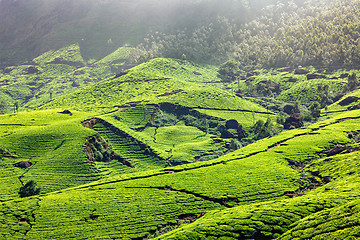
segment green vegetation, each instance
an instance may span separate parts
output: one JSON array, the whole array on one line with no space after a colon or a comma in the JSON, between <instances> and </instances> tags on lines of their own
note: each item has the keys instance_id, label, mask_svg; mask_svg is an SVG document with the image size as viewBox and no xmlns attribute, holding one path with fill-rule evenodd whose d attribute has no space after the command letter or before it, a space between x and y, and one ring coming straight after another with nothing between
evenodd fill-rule
<instances>
[{"instance_id":1,"label":"green vegetation","mask_svg":"<svg viewBox=\"0 0 360 240\"><path fill-rule=\"evenodd\" d=\"M181 77L177 77L177 72L168 75L164 72L164 68L169 72L173 67L178 65L178 60L162 59L155 59L131 69L127 74L118 77L105 80L94 86L90 86L74 92L74 93L58 98L43 106L42 108L52 108L67 107L82 110L88 110L100 112L110 111L126 104L140 102L144 102L156 104L163 102L167 102L181 105L187 107L229 110L236 109L246 109L247 111L266 112L265 109L249 101L240 98L231 93L212 86L208 86L201 83L204 79L209 77L194 74L191 68L186 71ZM188 75L192 75L192 81L199 81L200 83L186 81ZM206 67L198 70L206 71Z\"/></svg>"},{"instance_id":2,"label":"green vegetation","mask_svg":"<svg viewBox=\"0 0 360 240\"><path fill-rule=\"evenodd\" d=\"M72 116L65 114L61 114L59 110L50 110L46 111L24 112L13 114L0 116L1 121L0 130L0 145L10 153L4 156L1 166L1 187L2 189L0 198L3 200L13 199L18 195L18 191L21 186L20 180L25 183L31 180L35 181L41 188L41 193L46 193L90 182L100 178L93 166L87 164L88 160L86 153L84 151L84 143L89 136L94 135L94 132L83 127L80 123L81 119L85 119L90 115L82 113L73 112ZM31 163L31 166L27 168L14 167L15 164L24 161Z\"/></svg>"},{"instance_id":3,"label":"green vegetation","mask_svg":"<svg viewBox=\"0 0 360 240\"><path fill-rule=\"evenodd\" d=\"M82 57L80 52L80 48L78 44L74 44L56 51L51 50L32 60L37 64L44 63L63 63L78 64L82 65L84 61Z\"/></svg>"},{"instance_id":4,"label":"green vegetation","mask_svg":"<svg viewBox=\"0 0 360 240\"><path fill-rule=\"evenodd\" d=\"M9 135L1 143L17 159L3 158L2 174L19 171L12 181L20 184L17 176L22 175L24 179L35 179L44 190L40 196L21 199L16 194L1 204L0 211L4 212L1 236L13 238L22 235L30 239L96 237L144 238L151 236L166 239L205 238L251 238L256 239L273 238L292 239L298 237L309 238L302 232L310 227L318 230L306 234L329 236L358 236L350 227L351 219L356 218L357 211L349 210L356 208L359 189L357 166L358 152L348 153L341 151L330 157L329 152L339 144L355 149L360 147L357 135L359 131L359 110L349 112L305 128L283 132L271 138L264 139L216 159L163 168L165 163L156 154L155 150L176 144L172 152L181 151L192 154L187 146L195 137L200 151L209 152L203 142L208 136L196 128L186 125L181 121L171 126L158 126L154 143L144 148L155 127L137 128L141 125L129 124L135 128L126 127L125 123L108 114L100 117L112 123L95 124L92 131L80 125L84 120L93 118L85 113L73 111L71 116L54 110L2 115L3 128ZM96 149L108 149L107 145L124 160L131 162L134 168L125 165L117 159L99 162L83 159L83 154L71 155L72 163L64 157L71 153L66 142L82 141L78 148L84 150L87 139L96 136L96 132L104 138L93 143ZM145 118L139 109L149 109L148 113L153 112L154 105L139 106L123 111L123 118L129 116L131 110L135 120ZM10 163L22 160L25 153L31 154L32 166L24 171L15 167ZM47 133L48 143L39 141L39 134L36 139L37 128ZM6 182L2 176L2 184L15 192L19 189ZM65 165L71 166L71 183L66 177ZM326 224L318 219L325 219L335 230L327 231ZM79 162L82 169L75 169L75 160ZM62 178L48 178L54 174L61 174ZM336 214L343 216L343 221L339 222ZM53 144L50 152L43 151ZM55 166L51 159L59 161ZM58 187L49 187L50 182ZM55 158L51 151L60 156ZM81 184L80 178L87 178ZM35 133L30 135L28 129ZM17 140L20 135L23 141Z\"/></svg>"},{"instance_id":5,"label":"green vegetation","mask_svg":"<svg viewBox=\"0 0 360 240\"><path fill-rule=\"evenodd\" d=\"M209 23L205 23L200 26L195 26L191 30L184 28L174 32L157 32L149 33L144 42L137 47L143 51L138 53L140 59L149 59L155 57L173 57L181 59L181 55L186 55L186 59L198 62L219 64L223 63L221 72L231 79L238 67L244 70L263 68L275 68L289 66L307 66L348 67L357 68L359 63L358 36L357 28L359 11L359 2L354 0L344 1L331 0L333 1L310 1L304 2L294 1L262 2L264 8L258 11L254 18L250 17L248 21L237 21L236 17L223 14ZM260 3L247 3L250 7ZM236 9L243 9L239 5ZM228 61L229 57L233 60Z\"/></svg>"},{"instance_id":6,"label":"green vegetation","mask_svg":"<svg viewBox=\"0 0 360 240\"><path fill-rule=\"evenodd\" d=\"M55 51L51 50L37 57L30 62L26 64L6 68L4 72L0 72L0 112L8 114L16 102L20 108L33 109L46 103L60 96L65 95L83 87L93 84L134 66L130 64L131 52L135 50L126 46L119 49L102 60L93 62L86 62L82 56L79 44L73 44Z\"/></svg>"},{"instance_id":7,"label":"green vegetation","mask_svg":"<svg viewBox=\"0 0 360 240\"><path fill-rule=\"evenodd\" d=\"M0 239L184 239L360 239L359 206L360 111L358 29L359 3L353 0L343 1L225 1L221 9L215 0L181 1L161 6L162 0L155 3L144 1L117 3L111 0L98 2L81 0L66 4L56 1L45 4L35 1L31 4L2 0L0 4L0 15L5 22L11 22L3 7L20 6L37 21L30 29L43 29L46 36L38 49L38 41L33 41L34 54L24 51L24 58L31 55L33 59L22 64L7 66L0 70ZM1 39L11 39L11 24L4 32L0 22L0 49L7 48ZM56 26L50 22L42 26L48 8L59 22ZM5 61L12 53L15 58L18 52L9 50L0 56ZM156 13L157 21L166 20L166 26L159 26L151 16ZM68 21L79 24L74 28L63 27ZM56 15L64 7L72 10L63 15ZM46 45L48 39L57 41L55 50L50 44ZM14 14L22 23L27 15ZM31 31L13 44L31 37ZM122 30L109 33L108 28ZM67 36L74 37L69 44ZM20 35L25 29L17 28ZM84 2L87 7L79 10Z\"/></svg>"},{"instance_id":8,"label":"green vegetation","mask_svg":"<svg viewBox=\"0 0 360 240\"><path fill-rule=\"evenodd\" d=\"M21 111L27 104L13 105L14 113L0 115L0 174L2 223L0 234L1 238L50 239L90 238L165 239L221 239L291 239L321 236L332 238L339 236L358 237L358 233L349 229L358 224L351 219L356 219L359 191L357 164L360 126L357 91L348 92L358 70L338 70L331 73L323 73L323 78L309 79L308 75L298 74L296 69L277 69L242 72L225 81L218 75L219 67L195 64L184 60L157 58L101 81L61 96L55 94L35 111ZM52 69L57 76L61 67L64 72L83 71L78 76L86 75L91 66L76 67L63 63L38 64L38 69ZM120 69L123 48L106 60ZM289 122L290 117L306 125L293 130L283 131L287 123L295 129L297 123ZM51 62L51 54L69 56L64 52L79 49L74 45L57 52L48 53ZM29 65L19 67L9 72L15 76L28 69ZM319 74L316 68L303 68L311 74ZM24 89L14 87L20 97ZM336 214L343 216L344 221L337 221ZM333 226L332 231L327 230L327 221ZM92 67L106 65L94 62ZM309 97L299 97L303 91ZM336 96L347 93L342 99ZM31 103L37 106L36 100Z\"/></svg>"},{"instance_id":9,"label":"green vegetation","mask_svg":"<svg viewBox=\"0 0 360 240\"><path fill-rule=\"evenodd\" d=\"M36 186L36 182L32 181L27 182L24 186L20 188L19 192L19 196L22 197L27 197L40 194L41 188L37 187Z\"/></svg>"}]
</instances>

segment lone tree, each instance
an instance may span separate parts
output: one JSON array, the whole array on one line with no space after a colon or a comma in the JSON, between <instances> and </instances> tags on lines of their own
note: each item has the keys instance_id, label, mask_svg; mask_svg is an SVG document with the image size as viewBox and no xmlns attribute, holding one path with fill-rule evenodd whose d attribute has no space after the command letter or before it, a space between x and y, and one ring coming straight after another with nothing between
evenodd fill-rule
<instances>
[{"instance_id":1,"label":"lone tree","mask_svg":"<svg viewBox=\"0 0 360 240\"><path fill-rule=\"evenodd\" d=\"M310 108L311 114L313 118L317 118L320 117L321 109L321 105L316 101L314 101L310 106Z\"/></svg>"},{"instance_id":2,"label":"lone tree","mask_svg":"<svg viewBox=\"0 0 360 240\"><path fill-rule=\"evenodd\" d=\"M255 137L256 139L260 139L268 137L273 136L273 124L270 118L269 117L265 123L263 122L265 121L259 120L257 121L253 127L253 130L255 134Z\"/></svg>"},{"instance_id":3,"label":"lone tree","mask_svg":"<svg viewBox=\"0 0 360 240\"><path fill-rule=\"evenodd\" d=\"M40 194L41 189L40 187L36 187L36 182L32 180L31 180L24 185L25 186L20 187L19 194L20 197L27 197Z\"/></svg>"}]
</instances>

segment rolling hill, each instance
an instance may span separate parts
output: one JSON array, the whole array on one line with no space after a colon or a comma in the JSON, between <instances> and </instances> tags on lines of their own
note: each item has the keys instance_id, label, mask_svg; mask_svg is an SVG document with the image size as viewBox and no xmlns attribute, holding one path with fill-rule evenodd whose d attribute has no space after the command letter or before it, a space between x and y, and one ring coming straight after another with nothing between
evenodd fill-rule
<instances>
[{"instance_id":1,"label":"rolling hill","mask_svg":"<svg viewBox=\"0 0 360 240\"><path fill-rule=\"evenodd\" d=\"M267 79L290 89L279 93L277 101L293 92L314 88L305 75L297 75L291 70L279 74L280 70L259 72L236 83L225 83L218 74L218 68L196 64L182 60L158 58L46 102L34 110L0 115L1 182L0 209L2 213L0 236L5 239L69 239L73 238L132 239L322 239L359 238L358 208L359 204L358 158L360 109L338 109L337 105L349 97L358 95L356 90L322 111L321 121L260 139L255 136L257 122L275 122L281 113L275 108L273 112L261 99L241 96L250 87L249 82L255 86ZM33 180L41 190L39 195L19 197L19 188ZM61 51L67 63L80 61L75 45L72 50ZM37 59L40 66L53 61L60 53L50 52ZM317 82L328 85L329 79L344 72L336 72ZM341 78L333 80L345 85L347 81ZM114 63L114 57L110 55L105 61ZM280 123L274 123L274 128L282 129ZM299 78L294 82L285 80ZM299 99L305 107L307 102Z\"/></svg>"},{"instance_id":2,"label":"rolling hill","mask_svg":"<svg viewBox=\"0 0 360 240\"><path fill-rule=\"evenodd\" d=\"M138 240L156 239L197 240L242 240L360 239L360 164L360 70L359 29L360 3L355 0L292 0L235 0L157 1L75 0L0 0L0 239L115 239Z\"/></svg>"}]
</instances>

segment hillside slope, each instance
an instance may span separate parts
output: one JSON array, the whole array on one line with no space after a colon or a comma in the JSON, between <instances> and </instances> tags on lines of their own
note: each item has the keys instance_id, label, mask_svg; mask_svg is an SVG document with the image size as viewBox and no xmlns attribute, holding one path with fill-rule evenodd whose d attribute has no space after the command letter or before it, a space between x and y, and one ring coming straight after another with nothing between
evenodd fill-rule
<instances>
[{"instance_id":1,"label":"hillside slope","mask_svg":"<svg viewBox=\"0 0 360 240\"><path fill-rule=\"evenodd\" d=\"M115 109L120 106L130 103L141 102L145 102L151 104L156 104L162 102L167 102L181 105L186 107L212 109L234 110L239 109L257 112L266 113L267 110L249 101L245 100L230 93L211 86L211 82L217 82L221 79L214 79L214 74L209 74L207 68L197 67L198 72L195 72L193 66L187 62L179 65L179 60L165 59L161 59L152 60L131 69L118 76L103 81L93 86L90 86L60 98L56 99L45 105L41 108L49 108L66 107L81 110L90 110L103 112ZM210 82L210 84L195 84L197 83Z\"/></svg>"},{"instance_id":2,"label":"hillside slope","mask_svg":"<svg viewBox=\"0 0 360 240\"><path fill-rule=\"evenodd\" d=\"M229 89L222 89L224 83L218 76L216 67L199 65L182 60L158 58L137 66L107 79L52 100L35 111L0 115L0 166L1 204L0 238L51 239L89 238L152 239L306 239L320 237L336 239L340 236L359 238L358 225L359 185L358 174L360 110L342 109L323 113L322 121L308 126L278 133L281 128L275 121L278 115ZM252 84L256 85L268 77L294 91L312 90L311 81L288 70L282 74L272 74L275 70L257 74L251 77ZM32 181L41 189L41 193L21 198L19 189ZM42 62L53 62L60 53L50 52L40 58ZM62 59L78 59L77 51L69 51ZM331 82L331 75L317 81L319 85ZM262 135L264 125L274 133ZM114 62L116 53L103 61ZM349 94L357 102L357 90ZM299 82L285 82L292 77L297 77ZM246 86L246 82L240 83L233 88ZM346 85L346 80L332 79ZM336 214L343 216L342 222L336 218ZM335 91L337 84L330 88Z\"/></svg>"},{"instance_id":3,"label":"hillside slope","mask_svg":"<svg viewBox=\"0 0 360 240\"><path fill-rule=\"evenodd\" d=\"M349 112L305 128L284 132L272 138L265 139L214 160L127 174L103 175L100 180L55 192L44 191L43 195L21 199L15 196L2 203L0 208L3 213L2 237L12 238L41 239L47 238L56 239L89 237L141 239L155 237L175 228L161 238L167 239L199 239L203 238L216 239L223 237L231 239L271 239L279 237L286 239L307 239L312 236L323 234L328 237L345 236L359 237L358 232L350 230L357 227L359 223L350 220L357 217L357 212L347 210L356 208L359 194L357 163L359 144L359 121L360 111ZM47 183L38 177L40 162L31 167L25 175L26 179L36 179L40 186ZM10 133L6 146L11 154L14 149L19 156L24 156L20 149L12 147L9 140L23 131L24 126L18 125L18 133ZM58 115L64 127L87 116L75 114L75 118L70 121L62 118L71 118L71 116ZM332 223L332 230L328 229L324 223L318 220L318 215ZM318 230L302 234L304 226L312 226ZM335 213L346 216L341 223L333 217ZM75 131L84 131L89 134L93 131L80 126ZM47 121L39 111L39 120L33 115L35 121ZM97 164L84 162L83 167ZM57 169L47 168L48 174L52 172ZM59 141L60 136L53 136L54 140ZM81 177L85 174L74 169ZM76 135L80 140L86 137ZM341 145L345 150L337 150ZM9 119L17 116L4 116ZM59 158L59 163L66 163ZM68 146L64 143L60 148ZM12 165L7 165L10 171Z\"/></svg>"}]
</instances>

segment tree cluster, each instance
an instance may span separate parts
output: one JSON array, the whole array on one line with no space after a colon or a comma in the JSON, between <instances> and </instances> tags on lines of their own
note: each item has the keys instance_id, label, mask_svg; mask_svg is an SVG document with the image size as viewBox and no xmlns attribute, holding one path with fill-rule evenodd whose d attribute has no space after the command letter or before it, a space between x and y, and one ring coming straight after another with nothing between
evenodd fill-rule
<instances>
[{"instance_id":1,"label":"tree cluster","mask_svg":"<svg viewBox=\"0 0 360 240\"><path fill-rule=\"evenodd\" d=\"M268 68L288 66L308 65L334 67L358 67L360 63L360 20L360 2L353 0L341 1L337 0L327 1L308 1L303 4L296 4L292 1L287 3L279 2L275 5L268 6L261 11L256 19L245 23L223 17L219 17L211 23L189 30L185 28L172 34L157 32L150 34L139 47L140 51L137 52L137 60L144 61L156 57L184 58L197 62L217 64L224 62L228 59L235 59L238 67L244 69L264 67Z\"/></svg>"}]
</instances>

